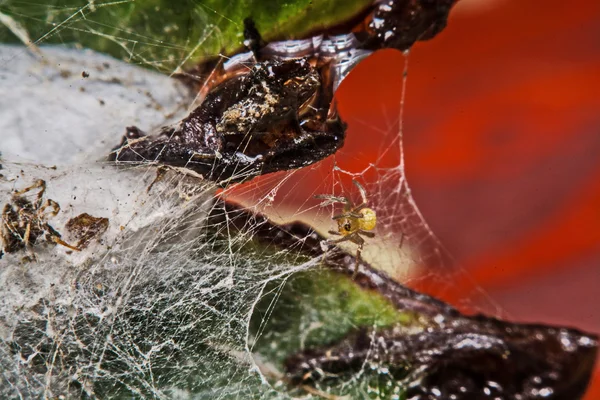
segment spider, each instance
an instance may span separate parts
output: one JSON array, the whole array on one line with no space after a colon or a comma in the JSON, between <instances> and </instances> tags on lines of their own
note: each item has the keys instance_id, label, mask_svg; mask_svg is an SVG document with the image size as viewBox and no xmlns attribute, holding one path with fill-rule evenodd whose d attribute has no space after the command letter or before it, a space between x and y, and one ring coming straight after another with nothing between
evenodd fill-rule
<instances>
[{"instance_id":1,"label":"spider","mask_svg":"<svg viewBox=\"0 0 600 400\"><path fill-rule=\"evenodd\" d=\"M30 250L30 246L35 245L37 241L43 237L46 241L56 243L76 251L80 251L80 249L65 242L60 238L60 234L51 226L46 222L51 218L57 215L60 210L60 205L53 200L47 198L44 203L43 198L46 187L45 181L40 179L30 186L14 193L12 199L12 204L8 203L3 207L0 224L0 237L2 244L2 250L7 253L16 252L20 250L26 249ZM39 189L35 201L32 202L22 195L36 189ZM33 253L31 258L36 259Z\"/></svg>"},{"instance_id":2,"label":"spider","mask_svg":"<svg viewBox=\"0 0 600 400\"><path fill-rule=\"evenodd\" d=\"M376 225L376 214L374 210L367 207L367 198L366 191L362 185L355 180L351 180L358 189L361 195L362 203L358 205L354 205L350 200L344 197L323 194L314 196L315 198L326 200L320 205L323 207L337 203L344 203L343 213L335 215L331 218L337 222L338 226L338 231L330 230L330 234L343 237L337 239L330 239L325 242L329 244L335 244L347 241L354 243L358 246L357 249L356 260L353 278L356 276L361 258L362 251L365 241L363 237L374 238L376 233L370 232Z\"/></svg>"}]
</instances>

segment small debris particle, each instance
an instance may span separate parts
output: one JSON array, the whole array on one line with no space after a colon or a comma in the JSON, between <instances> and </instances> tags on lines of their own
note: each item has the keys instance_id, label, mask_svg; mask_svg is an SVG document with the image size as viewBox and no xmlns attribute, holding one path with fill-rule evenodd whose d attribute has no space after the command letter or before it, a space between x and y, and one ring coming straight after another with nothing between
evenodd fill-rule
<instances>
[{"instance_id":1,"label":"small debris particle","mask_svg":"<svg viewBox=\"0 0 600 400\"><path fill-rule=\"evenodd\" d=\"M109 222L108 218L98 217L94 217L86 213L82 213L68 221L65 226L69 234L78 240L77 247L80 249L86 248L92 240L97 240L106 232Z\"/></svg>"},{"instance_id":2,"label":"small debris particle","mask_svg":"<svg viewBox=\"0 0 600 400\"><path fill-rule=\"evenodd\" d=\"M87 71L83 71L82 73L82 77L84 78L88 78L90 75Z\"/></svg>"},{"instance_id":3,"label":"small debris particle","mask_svg":"<svg viewBox=\"0 0 600 400\"><path fill-rule=\"evenodd\" d=\"M103 106L105 105L105 101L101 99L99 99L99 103L102 107Z\"/></svg>"},{"instance_id":4,"label":"small debris particle","mask_svg":"<svg viewBox=\"0 0 600 400\"><path fill-rule=\"evenodd\" d=\"M65 79L70 77L72 75L71 71L67 70L61 70L60 72L60 76Z\"/></svg>"},{"instance_id":5,"label":"small debris particle","mask_svg":"<svg viewBox=\"0 0 600 400\"><path fill-rule=\"evenodd\" d=\"M23 258L23 260L36 260L35 255L32 250L35 245L43 241L47 243L59 244L72 250L80 251L79 249L63 241L60 233L49 224L48 220L56 216L60 211L60 205L53 200L49 199L44 200L44 195L46 188L45 180L38 179L30 186L21 190L14 190L11 199L11 203L7 203L3 206L0 224L0 242L3 253L13 253L24 250L30 253L28 257ZM37 195L33 201L24 195L37 189Z\"/></svg>"}]
</instances>

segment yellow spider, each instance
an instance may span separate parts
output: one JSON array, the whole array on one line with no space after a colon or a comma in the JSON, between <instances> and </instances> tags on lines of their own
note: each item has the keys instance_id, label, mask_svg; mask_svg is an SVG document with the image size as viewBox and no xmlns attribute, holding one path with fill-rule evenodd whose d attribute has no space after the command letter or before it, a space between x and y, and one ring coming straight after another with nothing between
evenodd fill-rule
<instances>
[{"instance_id":1,"label":"yellow spider","mask_svg":"<svg viewBox=\"0 0 600 400\"><path fill-rule=\"evenodd\" d=\"M374 210L367 207L367 199L366 190L355 180L353 180L354 185L356 185L361 195L362 203L358 205L354 205L350 200L345 197L339 197L331 195L316 195L314 198L327 200L320 204L323 207L336 203L340 203L344 204L343 213L335 215L331 218L337 222L338 226L338 231L329 230L329 234L341 236L343 238L326 240L328 244L335 244L347 241L354 243L358 246L357 250L355 268L353 278L356 276L361 258L362 251L365 241L361 235L371 238L375 237L374 232L368 232L375 228L376 224L376 214Z\"/></svg>"}]
</instances>

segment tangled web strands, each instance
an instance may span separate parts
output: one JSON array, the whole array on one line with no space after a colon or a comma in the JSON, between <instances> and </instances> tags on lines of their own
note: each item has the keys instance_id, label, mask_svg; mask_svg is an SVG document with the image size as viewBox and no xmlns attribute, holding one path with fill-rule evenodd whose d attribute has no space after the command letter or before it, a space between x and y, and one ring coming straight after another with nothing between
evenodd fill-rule
<instances>
[{"instance_id":1,"label":"tangled web strands","mask_svg":"<svg viewBox=\"0 0 600 400\"><path fill-rule=\"evenodd\" d=\"M596 356L597 338L572 329L512 324L481 316L465 317L449 305L408 289L363 263L353 280L355 258L342 251L323 252L322 237L301 222L277 226L258 214L213 199L214 186L170 172L158 183L146 166L100 175L101 166L50 169L7 164L3 172L9 177L38 176L52 183L44 194L61 204L71 203L70 211L52 221L59 232L83 204L60 196L76 177L105 176L96 185L88 184L66 195L107 204L110 197L139 211L133 216L124 209L115 213L102 240L76 255L46 243L36 244L36 262L19 263L19 255L5 254L2 260L2 351L0 359L4 373L1 387L3 398L56 396L108 398L133 395L151 398L191 397L198 398L284 398L291 394L312 393L386 397L407 394L425 396L432 392L459 393L461 387L532 398L541 390L552 390L560 398L582 393ZM107 182L113 183L106 197Z\"/></svg>"},{"instance_id":2,"label":"tangled web strands","mask_svg":"<svg viewBox=\"0 0 600 400\"><path fill-rule=\"evenodd\" d=\"M175 184L181 179L176 176L152 189L151 193L135 196L131 200L146 217L127 220L123 233L107 231L106 242L87 249L92 254L74 256L82 262L76 265L58 246L37 252L38 261L22 265L11 255L4 255L2 276L3 288L2 397L34 397L83 394L104 398L126 393L152 397L174 396L178 390L188 390L201 397L223 398L230 395L254 397L268 389L261 386L259 376L249 371L254 364L246 347L249 319L256 302L268 281L316 263L308 259L299 265L290 256L258 254L252 250L252 228L244 235L229 235L224 224L210 221L224 207L213 204L211 186L193 189L196 193L188 200L180 200L182 186ZM45 178L52 183L46 195L61 198L53 189L78 174L88 175L100 172L91 167L83 170L68 169L50 172ZM119 176L121 187L113 186L111 196L119 196L121 192L152 181L152 176L140 182L138 169ZM102 197L104 180L98 187L87 186L74 196ZM43 168L24 172L44 176ZM9 164L4 172L10 177L14 171ZM118 216L111 223L120 223Z\"/></svg>"}]
</instances>

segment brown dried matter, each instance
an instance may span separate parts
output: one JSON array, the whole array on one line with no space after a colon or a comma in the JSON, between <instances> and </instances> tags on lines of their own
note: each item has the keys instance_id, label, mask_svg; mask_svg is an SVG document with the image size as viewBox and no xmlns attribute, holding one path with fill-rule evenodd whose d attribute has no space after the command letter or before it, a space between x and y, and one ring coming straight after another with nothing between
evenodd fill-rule
<instances>
[{"instance_id":1,"label":"brown dried matter","mask_svg":"<svg viewBox=\"0 0 600 400\"><path fill-rule=\"evenodd\" d=\"M109 222L108 218L98 217L94 217L86 213L83 213L70 219L65 226L70 235L76 238L77 242L76 246L80 249L86 248L92 240L98 240L105 233L108 228Z\"/></svg>"},{"instance_id":2,"label":"brown dried matter","mask_svg":"<svg viewBox=\"0 0 600 400\"><path fill-rule=\"evenodd\" d=\"M354 32L357 37L362 44L361 48L376 50L384 48L392 48L400 50L407 50L417 41L430 40L446 27L449 13L456 0L375 0L372 5L348 20L332 27L328 27L311 32L311 35L320 34L342 34L350 31Z\"/></svg>"},{"instance_id":3,"label":"brown dried matter","mask_svg":"<svg viewBox=\"0 0 600 400\"><path fill-rule=\"evenodd\" d=\"M50 198L43 201L47 183L43 180L37 180L30 186L13 193L12 202L5 204L2 210L2 220L0 226L0 236L2 247L0 251L0 257L5 253L13 253L23 250L28 250L29 254L28 259L36 259L32 247L42 242L53 244L60 244L72 250L79 251L79 249L63 241L59 232L54 229L47 221L60 212L60 205ZM29 200L25 195L35 190L39 190L34 201Z\"/></svg>"},{"instance_id":4,"label":"brown dried matter","mask_svg":"<svg viewBox=\"0 0 600 400\"><path fill-rule=\"evenodd\" d=\"M458 400L495 399L555 399L574 400L582 397L590 380L598 350L598 336L567 327L513 323L482 315L465 315L450 305L432 297L409 289L366 263L360 262L359 272L353 281L363 289L379 293L400 311L418 314L426 323L428 328L418 333L408 334L404 331L380 330L373 334L370 327L363 327L339 341L319 348L310 348L288 357L285 363L286 380L295 385L312 387L315 383L326 384L327 380L349 378L362 369L367 361L388 369L392 378L399 380L423 377L418 384L408 388L407 399L454 399ZM287 248L295 248L310 257L324 256L324 251L319 243L325 239L307 225L299 222L276 225L260 214L252 214L234 204L223 203L214 209L211 222L215 224L229 224L229 231L242 231L248 226L253 226L254 238L267 244ZM326 267L350 278L354 272L355 258L339 249L330 249L323 262Z\"/></svg>"},{"instance_id":5,"label":"brown dried matter","mask_svg":"<svg viewBox=\"0 0 600 400\"><path fill-rule=\"evenodd\" d=\"M377 1L373 11L365 18L364 29L369 38L365 40L365 47L373 49L386 48L392 48L403 50L410 48L416 41L431 39L445 28L450 10L456 0L397 0L395 1Z\"/></svg>"},{"instance_id":6,"label":"brown dried matter","mask_svg":"<svg viewBox=\"0 0 600 400\"><path fill-rule=\"evenodd\" d=\"M189 168L209 179L219 182L240 181L262 174L307 166L332 154L343 145L345 126L336 115L328 116L328 110L321 105L318 94L321 87L320 77L314 68L304 60L273 61L257 64L245 74L229 80L210 93L202 104L176 126L163 128L161 133L153 137L149 136L135 127L127 128L127 134L120 146L109 156L110 160L133 162L153 161L168 165Z\"/></svg>"},{"instance_id":7,"label":"brown dried matter","mask_svg":"<svg viewBox=\"0 0 600 400\"><path fill-rule=\"evenodd\" d=\"M223 184L250 179L257 175L303 167L314 163L334 153L343 146L346 127L337 114L333 96L336 83L335 72L336 64L346 62L349 54L356 50L366 52L384 48L408 49L415 41L433 37L445 27L449 11L455 0L374 1L372 6L356 17L357 26L330 27L321 32L325 37L342 32L353 36L352 47L340 49L340 54L321 55L318 48L305 54L262 52L266 45L250 19L246 19L244 34L250 50L241 68L222 69L222 58L207 61L186 76L186 81L194 86L203 84L202 95L208 93L202 104L176 126L164 127L157 135L149 136L136 127L128 127L122 142L109 156L108 160L134 163L153 162L191 169L209 179ZM187 79L192 76L202 77L196 81Z\"/></svg>"}]
</instances>

